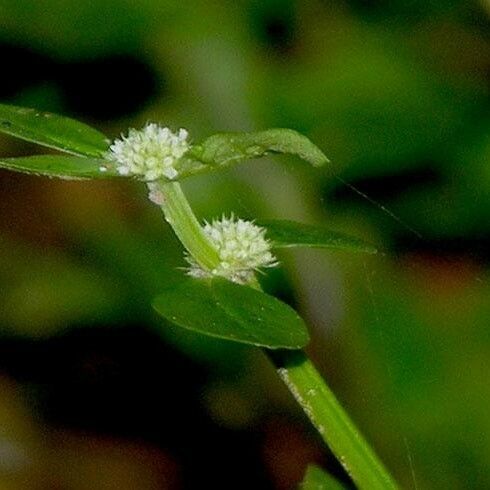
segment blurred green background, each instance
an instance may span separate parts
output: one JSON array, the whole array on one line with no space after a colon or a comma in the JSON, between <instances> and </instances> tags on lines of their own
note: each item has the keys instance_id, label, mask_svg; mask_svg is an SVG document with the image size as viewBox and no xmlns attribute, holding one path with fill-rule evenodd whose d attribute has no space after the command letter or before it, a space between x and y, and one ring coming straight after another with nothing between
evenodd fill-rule
<instances>
[{"instance_id":1,"label":"blurred green background","mask_svg":"<svg viewBox=\"0 0 490 490\"><path fill-rule=\"evenodd\" d=\"M200 218L232 211L243 218L281 217L322 224L375 242L383 252L375 257L308 251L281 254L282 269L263 278L267 290L294 305L310 322L313 338L309 351L322 373L401 484L406 489L490 489L490 143L489 92L490 58L489 1L283 0L190 1L133 0L0 0L0 101L57 112L84 120L112 136L150 121L188 129L195 140L219 131L291 127L308 135L332 160L331 168L318 173L292 159L278 158L248 163L220 174L190 179L184 186ZM153 315L150 299L184 264L181 251L157 208L147 203L143 185L108 182L62 182L0 172L0 489L53 490L232 488L291 489L298 483L308 462L315 461L344 481L348 481L259 352L180 331ZM41 151L36 147L1 135L0 156L17 156Z\"/></svg>"}]
</instances>

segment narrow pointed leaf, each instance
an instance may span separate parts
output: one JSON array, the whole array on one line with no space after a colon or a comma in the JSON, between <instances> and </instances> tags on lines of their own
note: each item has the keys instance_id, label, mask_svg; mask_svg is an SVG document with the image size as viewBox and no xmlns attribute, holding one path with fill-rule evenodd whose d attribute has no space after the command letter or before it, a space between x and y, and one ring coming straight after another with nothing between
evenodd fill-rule
<instances>
[{"instance_id":1,"label":"narrow pointed leaf","mask_svg":"<svg viewBox=\"0 0 490 490\"><path fill-rule=\"evenodd\" d=\"M334 478L322 469L315 465L309 465L305 476L300 486L300 490L345 490L344 486Z\"/></svg>"},{"instance_id":2,"label":"narrow pointed leaf","mask_svg":"<svg viewBox=\"0 0 490 490\"><path fill-rule=\"evenodd\" d=\"M8 170L37 175L60 178L69 180L103 178L109 178L118 176L113 164L101 159L72 156L56 155L38 155L29 157L13 158L0 159L0 167Z\"/></svg>"},{"instance_id":3,"label":"narrow pointed leaf","mask_svg":"<svg viewBox=\"0 0 490 490\"><path fill-rule=\"evenodd\" d=\"M324 153L306 137L291 129L270 129L265 131L244 133L219 133L212 136L192 148L187 156L187 160L200 162L202 166L195 166L195 173L207 170L211 167L223 167L246 160L259 158L272 153L289 154L297 156L316 167L320 167L329 162Z\"/></svg>"},{"instance_id":4,"label":"narrow pointed leaf","mask_svg":"<svg viewBox=\"0 0 490 490\"><path fill-rule=\"evenodd\" d=\"M98 157L102 156L109 146L109 141L102 133L87 125L69 118L32 109L0 104L0 131L25 140L72 154Z\"/></svg>"},{"instance_id":5,"label":"narrow pointed leaf","mask_svg":"<svg viewBox=\"0 0 490 490\"><path fill-rule=\"evenodd\" d=\"M263 220L256 223L266 229L266 237L271 241L274 248L284 248L299 247L318 248L339 249L373 254L377 252L376 248L372 245L354 237L333 231L321 226L310 225L287 220Z\"/></svg>"},{"instance_id":6,"label":"narrow pointed leaf","mask_svg":"<svg viewBox=\"0 0 490 490\"><path fill-rule=\"evenodd\" d=\"M270 348L299 349L308 343L309 337L305 324L296 312L286 304L271 296L246 286L242 286L223 279L202 280L189 278L165 290L154 300L153 305L157 312L171 322L181 327L203 334L246 344Z\"/></svg>"}]
</instances>

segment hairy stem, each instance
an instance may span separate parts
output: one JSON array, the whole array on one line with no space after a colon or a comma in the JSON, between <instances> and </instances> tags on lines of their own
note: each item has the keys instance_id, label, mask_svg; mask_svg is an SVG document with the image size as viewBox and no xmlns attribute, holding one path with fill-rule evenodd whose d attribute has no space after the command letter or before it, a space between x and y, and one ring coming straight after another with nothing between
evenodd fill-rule
<instances>
[{"instance_id":1,"label":"hairy stem","mask_svg":"<svg viewBox=\"0 0 490 490\"><path fill-rule=\"evenodd\" d=\"M160 205L167 221L173 229L178 238L189 253L203 270L213 270L219 265L220 261L218 252L203 231L202 227L193 212L185 196L179 183L175 182L166 183L164 182L158 182L153 185L157 187L157 191L161 194Z\"/></svg>"},{"instance_id":2,"label":"hairy stem","mask_svg":"<svg viewBox=\"0 0 490 490\"><path fill-rule=\"evenodd\" d=\"M265 352L276 367L278 373L322 438L360 489L372 490L393 489L398 488L396 484L340 404L312 363L303 351L271 350Z\"/></svg>"}]
</instances>

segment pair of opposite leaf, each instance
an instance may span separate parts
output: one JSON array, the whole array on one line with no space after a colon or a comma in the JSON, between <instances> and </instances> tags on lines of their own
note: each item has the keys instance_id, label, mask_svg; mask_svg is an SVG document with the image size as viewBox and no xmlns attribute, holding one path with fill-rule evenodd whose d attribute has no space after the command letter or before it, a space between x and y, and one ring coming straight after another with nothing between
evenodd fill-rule
<instances>
[{"instance_id":1,"label":"pair of opposite leaf","mask_svg":"<svg viewBox=\"0 0 490 490\"><path fill-rule=\"evenodd\" d=\"M148 183L152 200L158 203L159 195L152 194L152 182L176 181L189 176L222 168L244 160L258 158L271 153L283 153L295 155L319 168L329 161L322 152L306 137L290 129L273 129L250 133L222 133L214 135L197 144L189 144L187 131L182 129L175 133L156 124L148 124L141 130L130 129L128 134L111 143L102 133L78 121L48 113L0 104L0 131L71 155L40 155L28 157L0 159L0 168L38 175L68 179L82 179L124 177L133 177ZM298 246L345 249L370 253L374 253L376 249L362 241L321 227L280 220L252 222L230 217L204 224L203 230L218 251L221 263L214 271L203 270L190 256L188 274L194 278L212 280L204 281L190 279L170 288L155 300L154 306L160 314L177 325L209 335L239 342L272 348L301 348L308 342L308 334L302 321L293 309L271 296L241 285L249 282L258 269L278 265L271 249Z\"/></svg>"}]
</instances>

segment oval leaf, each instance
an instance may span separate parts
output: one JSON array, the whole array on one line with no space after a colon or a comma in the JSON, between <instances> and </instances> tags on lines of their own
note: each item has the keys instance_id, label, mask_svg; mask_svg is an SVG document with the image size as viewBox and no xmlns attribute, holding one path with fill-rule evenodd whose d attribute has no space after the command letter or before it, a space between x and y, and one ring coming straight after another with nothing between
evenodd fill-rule
<instances>
[{"instance_id":1,"label":"oval leaf","mask_svg":"<svg viewBox=\"0 0 490 490\"><path fill-rule=\"evenodd\" d=\"M8 158L0 160L0 168L36 175L60 178L70 180L117 177L118 175L113 164L101 159L71 156L55 155L39 155L35 156L16 158Z\"/></svg>"},{"instance_id":2,"label":"oval leaf","mask_svg":"<svg viewBox=\"0 0 490 490\"><path fill-rule=\"evenodd\" d=\"M246 133L221 133L213 135L200 144L194 146L187 155L187 159L199 161L204 167L196 167L196 173L207 169L211 166L220 167L226 166L246 160L262 157L271 153L293 154L317 167L323 166L329 161L322 151L307 138L296 131L289 129L270 129L263 131Z\"/></svg>"},{"instance_id":3,"label":"oval leaf","mask_svg":"<svg viewBox=\"0 0 490 490\"><path fill-rule=\"evenodd\" d=\"M335 232L321 226L311 225L299 223L287 220L261 220L256 223L266 229L266 237L271 241L274 248L306 247L313 248L320 248L339 249L373 254L378 251L374 246L354 237L349 236L341 233Z\"/></svg>"},{"instance_id":4,"label":"oval leaf","mask_svg":"<svg viewBox=\"0 0 490 490\"><path fill-rule=\"evenodd\" d=\"M344 490L345 488L343 485L330 475L317 466L315 465L308 465L307 471L303 480L300 486L300 490Z\"/></svg>"},{"instance_id":5,"label":"oval leaf","mask_svg":"<svg viewBox=\"0 0 490 490\"><path fill-rule=\"evenodd\" d=\"M99 157L108 149L110 142L103 134L87 125L69 118L32 109L0 104L0 131L25 140L72 154Z\"/></svg>"},{"instance_id":6,"label":"oval leaf","mask_svg":"<svg viewBox=\"0 0 490 490\"><path fill-rule=\"evenodd\" d=\"M154 300L153 305L157 312L171 322L181 327L210 336L272 349L297 349L303 347L308 343L309 337L305 324L296 312L286 304L271 296L246 286L239 285L223 279L202 280L189 278L165 290Z\"/></svg>"}]
</instances>

